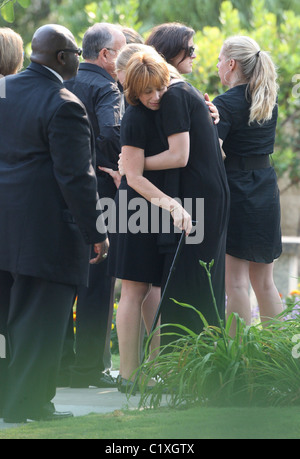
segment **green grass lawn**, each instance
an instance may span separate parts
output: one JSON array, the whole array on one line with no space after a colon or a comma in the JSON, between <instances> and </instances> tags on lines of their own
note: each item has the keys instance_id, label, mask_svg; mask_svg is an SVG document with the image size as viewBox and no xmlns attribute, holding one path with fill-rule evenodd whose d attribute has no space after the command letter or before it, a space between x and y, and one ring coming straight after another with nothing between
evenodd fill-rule
<instances>
[{"instance_id":1,"label":"green grass lawn","mask_svg":"<svg viewBox=\"0 0 300 459\"><path fill-rule=\"evenodd\" d=\"M189 409L179 410L164 408L156 410L132 411L117 411L111 414L99 415L91 415L60 421L33 423L16 428L0 431L0 439L152 439L179 439L183 440L194 439L300 439L300 409L296 407L292 408L212 408L194 407Z\"/></svg>"}]
</instances>

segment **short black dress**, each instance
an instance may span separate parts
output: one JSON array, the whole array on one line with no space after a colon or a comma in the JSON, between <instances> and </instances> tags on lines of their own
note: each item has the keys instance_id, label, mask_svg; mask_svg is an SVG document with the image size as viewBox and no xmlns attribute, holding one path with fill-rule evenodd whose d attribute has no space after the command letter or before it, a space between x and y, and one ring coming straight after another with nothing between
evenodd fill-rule
<instances>
[{"instance_id":1,"label":"short black dress","mask_svg":"<svg viewBox=\"0 0 300 459\"><path fill-rule=\"evenodd\" d=\"M203 322L195 312L176 304L173 300L191 305L201 312L210 325L218 325L218 319L213 303L213 295L210 289L207 275L199 261L209 263L214 259L214 264L211 271L213 288L220 317L225 319L225 259L226 237L229 209L229 191L219 143L218 133L205 102L203 95L196 89L186 82L179 82L171 85L168 90L163 96L159 116L160 124L166 137L183 132L190 132L190 154L187 166L177 170L166 171L164 191L175 198L179 198L196 223L196 231L187 240L178 259L175 271L171 275L161 307L162 311L162 324L180 324L198 333L203 329ZM164 284L165 288L176 248L176 244L172 250L169 246L165 257ZM161 337L163 345L174 339L174 336L165 335ZM172 331L173 327L166 327L162 331Z\"/></svg>"},{"instance_id":2,"label":"short black dress","mask_svg":"<svg viewBox=\"0 0 300 459\"><path fill-rule=\"evenodd\" d=\"M116 222L114 228L110 228L110 247L108 261L109 274L116 278L148 283L157 285L161 284L163 265L163 255L159 253L157 240L160 229L161 210L145 199L128 185L124 175L115 198ZM146 156L151 156L166 150L166 145L164 145L156 127L155 120L157 113L140 104L136 106L131 106L127 108L121 123L121 144L143 149ZM145 171L144 176L158 188L162 188L164 175L164 171Z\"/></svg>"},{"instance_id":3,"label":"short black dress","mask_svg":"<svg viewBox=\"0 0 300 459\"><path fill-rule=\"evenodd\" d=\"M213 102L218 108L220 115L220 122L218 126L219 137L223 140L223 149L226 155L225 166L231 194L231 202L226 253L234 257L260 263L271 263L282 253L281 230L280 194L278 187L276 174L273 167L265 161L273 152L278 111L279 107L275 106L272 119L260 125L256 123L248 124L250 108L249 97L246 97L247 85L239 85L216 97Z\"/></svg>"}]
</instances>

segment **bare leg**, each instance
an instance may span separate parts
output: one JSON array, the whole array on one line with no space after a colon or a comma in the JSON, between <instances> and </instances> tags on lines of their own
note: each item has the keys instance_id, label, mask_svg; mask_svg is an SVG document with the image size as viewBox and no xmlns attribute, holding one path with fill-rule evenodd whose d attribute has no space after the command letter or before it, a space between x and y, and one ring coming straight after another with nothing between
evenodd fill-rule
<instances>
[{"instance_id":1,"label":"bare leg","mask_svg":"<svg viewBox=\"0 0 300 459\"><path fill-rule=\"evenodd\" d=\"M247 325L251 325L251 308L249 294L249 287L250 283L249 278L249 262L245 260L236 258L226 254L226 283L227 305L227 317L231 315L234 312L238 314L244 320ZM231 328L230 333L233 337L236 332L236 321L234 320Z\"/></svg>"},{"instance_id":2,"label":"bare leg","mask_svg":"<svg viewBox=\"0 0 300 459\"><path fill-rule=\"evenodd\" d=\"M142 313L148 336L151 330L161 298L161 288L152 286L152 288L149 294L143 304L142 309ZM152 339L150 348L151 352L150 359L154 359L157 354L157 350L160 345L160 329L154 335ZM156 326L159 327L160 323L160 317Z\"/></svg>"},{"instance_id":3,"label":"bare leg","mask_svg":"<svg viewBox=\"0 0 300 459\"><path fill-rule=\"evenodd\" d=\"M260 313L262 323L272 318L279 314L283 311L283 307L281 299L277 289L274 283L273 276L273 271L274 263L269 264L259 263L250 262L250 280L256 296L258 302Z\"/></svg>"},{"instance_id":4,"label":"bare leg","mask_svg":"<svg viewBox=\"0 0 300 459\"><path fill-rule=\"evenodd\" d=\"M133 373L140 365L139 351L140 347L140 334L141 312L142 305L149 292L151 285L145 283L123 280L122 283L121 296L116 319L120 356L120 373L124 379L130 379Z\"/></svg>"}]
</instances>

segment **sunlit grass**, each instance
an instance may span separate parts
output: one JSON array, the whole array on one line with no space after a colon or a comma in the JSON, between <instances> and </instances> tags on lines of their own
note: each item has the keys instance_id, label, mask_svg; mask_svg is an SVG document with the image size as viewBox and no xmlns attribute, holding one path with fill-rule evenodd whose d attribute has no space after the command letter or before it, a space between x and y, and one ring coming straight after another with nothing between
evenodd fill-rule
<instances>
[{"instance_id":1,"label":"sunlit grass","mask_svg":"<svg viewBox=\"0 0 300 459\"><path fill-rule=\"evenodd\" d=\"M300 439L300 412L298 408L209 408L196 406L189 409L169 409L163 408L156 410L130 411L118 411L112 414L100 415L91 415L60 421L37 423L32 423L21 427L0 431L0 439L106 439L110 441L100 443L99 454L106 444L111 444L111 440L120 439L124 440L137 439L150 439L154 443L156 439L188 440L192 439L191 443L198 439Z\"/></svg>"}]
</instances>

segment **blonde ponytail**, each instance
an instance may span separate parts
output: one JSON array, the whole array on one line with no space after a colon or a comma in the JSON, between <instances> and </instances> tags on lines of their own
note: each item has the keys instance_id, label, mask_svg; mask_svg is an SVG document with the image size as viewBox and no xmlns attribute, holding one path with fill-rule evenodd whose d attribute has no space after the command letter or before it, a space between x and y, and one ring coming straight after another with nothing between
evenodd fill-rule
<instances>
[{"instance_id":1,"label":"blonde ponytail","mask_svg":"<svg viewBox=\"0 0 300 459\"><path fill-rule=\"evenodd\" d=\"M261 124L271 119L274 107L276 103L278 88L277 81L277 74L275 66L270 56L267 52L260 50L259 45L252 38L244 36L237 36L227 39L224 43L224 53L228 59L233 59L238 62L242 73L241 79L247 82L246 97L249 95L251 99L251 103L249 120L249 124L256 122Z\"/></svg>"}]
</instances>

